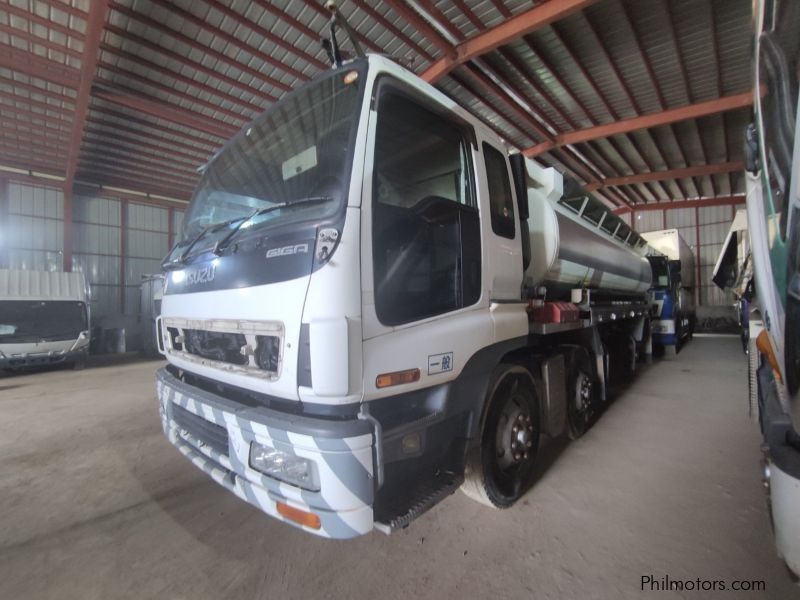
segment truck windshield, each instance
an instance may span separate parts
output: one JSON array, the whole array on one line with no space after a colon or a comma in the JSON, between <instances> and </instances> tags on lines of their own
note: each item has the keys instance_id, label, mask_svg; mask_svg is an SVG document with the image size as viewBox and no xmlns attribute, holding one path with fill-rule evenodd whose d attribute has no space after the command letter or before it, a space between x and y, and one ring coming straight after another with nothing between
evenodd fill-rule
<instances>
[{"instance_id":1,"label":"truck windshield","mask_svg":"<svg viewBox=\"0 0 800 600\"><path fill-rule=\"evenodd\" d=\"M0 301L0 343L16 343L73 340L77 338L81 332L87 329L87 317L85 303L75 301L42 301L21 300L17 301Z\"/></svg>"},{"instance_id":2,"label":"truck windshield","mask_svg":"<svg viewBox=\"0 0 800 600\"><path fill-rule=\"evenodd\" d=\"M356 128L366 72L363 64L333 71L284 98L246 128L213 159L201 180L185 217L181 240L171 254L170 259L178 257L192 244L191 252L207 249L237 229L243 233L257 227L326 218L340 211L346 201Z\"/></svg>"},{"instance_id":3,"label":"truck windshield","mask_svg":"<svg viewBox=\"0 0 800 600\"><path fill-rule=\"evenodd\" d=\"M670 285L670 280L667 260L663 257L648 257L652 270L652 286L655 288L668 288Z\"/></svg>"}]
</instances>

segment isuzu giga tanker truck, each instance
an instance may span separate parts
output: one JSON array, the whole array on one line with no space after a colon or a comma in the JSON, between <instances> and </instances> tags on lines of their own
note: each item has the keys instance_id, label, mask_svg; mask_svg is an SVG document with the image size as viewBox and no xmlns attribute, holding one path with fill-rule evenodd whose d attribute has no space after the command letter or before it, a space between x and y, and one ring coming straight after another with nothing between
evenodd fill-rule
<instances>
[{"instance_id":1,"label":"isuzu giga tanker truck","mask_svg":"<svg viewBox=\"0 0 800 600\"><path fill-rule=\"evenodd\" d=\"M565 432L574 438L585 432L611 381L629 378L648 340L651 273L645 242L605 205L556 171L509 151L495 133L445 95L385 57L370 55L339 65L281 99L241 131L208 163L186 214L181 238L165 260L166 282L159 325L161 349L170 363L156 375L162 428L172 444L215 481L269 515L317 535L340 539L400 528L459 488L490 507L510 507L532 484L540 442Z\"/></svg>"}]
</instances>

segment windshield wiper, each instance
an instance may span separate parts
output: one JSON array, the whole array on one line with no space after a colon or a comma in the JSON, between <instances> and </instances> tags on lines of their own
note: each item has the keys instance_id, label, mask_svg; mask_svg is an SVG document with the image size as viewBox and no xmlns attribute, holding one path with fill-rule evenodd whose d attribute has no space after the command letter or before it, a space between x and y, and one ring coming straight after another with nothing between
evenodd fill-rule
<instances>
[{"instance_id":1,"label":"windshield wiper","mask_svg":"<svg viewBox=\"0 0 800 600\"><path fill-rule=\"evenodd\" d=\"M216 223L209 225L201 230L192 240L177 259L166 262L162 262L162 269L167 270L171 270L183 266L192 248L209 232L232 224L238 221L245 221L252 217L247 217L240 217L219 223Z\"/></svg>"},{"instance_id":2,"label":"windshield wiper","mask_svg":"<svg viewBox=\"0 0 800 600\"><path fill-rule=\"evenodd\" d=\"M291 201L284 202L256 210L245 218L220 240L216 243L212 251L215 255L219 256L238 231L247 223L259 216L283 208L287 208L302 204L326 202L334 199L329 196L313 196Z\"/></svg>"}]
</instances>

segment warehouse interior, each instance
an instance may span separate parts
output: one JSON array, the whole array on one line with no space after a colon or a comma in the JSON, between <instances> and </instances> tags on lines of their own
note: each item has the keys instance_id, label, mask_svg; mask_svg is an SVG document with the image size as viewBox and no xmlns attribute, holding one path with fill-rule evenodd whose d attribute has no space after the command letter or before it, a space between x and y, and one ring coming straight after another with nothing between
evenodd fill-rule
<instances>
[{"instance_id":1,"label":"warehouse interior","mask_svg":"<svg viewBox=\"0 0 800 600\"><path fill-rule=\"evenodd\" d=\"M271 518L193 467L164 435L155 375L168 361L149 346L155 316L146 311L152 289L142 284L163 273L165 260L187 238L184 217L210 163L264 111L333 68L321 39L331 36L331 6L319 0L0 0L0 270L81 274L87 284L90 330L85 371L67 365L0 371L0 509L0 596L9 598L350 597L640 597L662 578L750 582L753 598L791 598L800 592L775 545L762 474L758 417L754 413L735 290L715 284L715 269L737 213L746 209L745 129L753 117L753 1L743 0L342 0L336 3L340 42L347 58L363 52L387 57L448 97L456 111L521 155L571 178L621 221L630 235L674 229L692 250L692 337L669 361L633 353L637 376L616 386L581 439L553 436L539 452L535 482L511 509L494 511L457 492L387 537L377 529L352 541L324 540ZM798 49L797 11L784 8L795 67Z\"/></svg>"}]
</instances>

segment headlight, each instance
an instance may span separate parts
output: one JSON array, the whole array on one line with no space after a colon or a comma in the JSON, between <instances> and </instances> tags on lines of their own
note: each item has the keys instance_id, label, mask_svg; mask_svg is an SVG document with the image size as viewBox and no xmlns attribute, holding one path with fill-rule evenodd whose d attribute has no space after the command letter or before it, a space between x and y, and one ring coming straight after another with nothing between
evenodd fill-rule
<instances>
[{"instance_id":1,"label":"headlight","mask_svg":"<svg viewBox=\"0 0 800 600\"><path fill-rule=\"evenodd\" d=\"M320 488L316 465L312 460L296 456L253 442L250 447L250 467L268 476L283 482L311 491L319 491Z\"/></svg>"}]
</instances>

